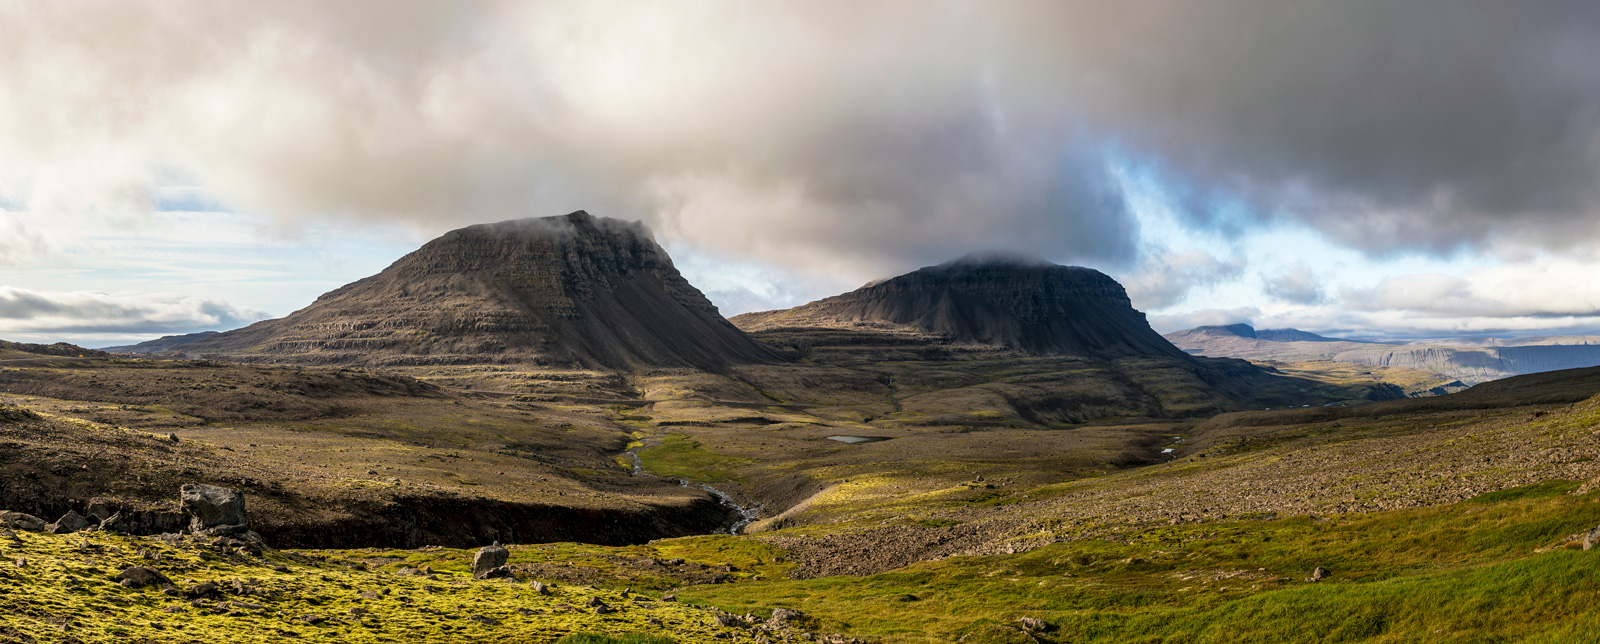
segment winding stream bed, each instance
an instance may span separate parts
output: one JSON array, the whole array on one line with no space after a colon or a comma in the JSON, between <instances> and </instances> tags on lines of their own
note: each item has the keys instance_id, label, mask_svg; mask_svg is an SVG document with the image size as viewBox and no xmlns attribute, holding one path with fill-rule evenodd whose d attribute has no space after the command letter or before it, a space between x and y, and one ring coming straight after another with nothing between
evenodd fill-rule
<instances>
[{"instance_id":1,"label":"winding stream bed","mask_svg":"<svg viewBox=\"0 0 1600 644\"><path fill-rule=\"evenodd\" d=\"M738 517L724 529L718 530L713 534L740 534L744 527L758 519L761 505L744 506L740 504L728 493L706 484L693 482L679 477L677 481L681 486L701 489L713 495L725 507ZM645 471L638 451L646 447L652 447L660 444L659 439L645 439L641 445L627 449L626 452L632 460L632 476L656 476Z\"/></svg>"}]
</instances>

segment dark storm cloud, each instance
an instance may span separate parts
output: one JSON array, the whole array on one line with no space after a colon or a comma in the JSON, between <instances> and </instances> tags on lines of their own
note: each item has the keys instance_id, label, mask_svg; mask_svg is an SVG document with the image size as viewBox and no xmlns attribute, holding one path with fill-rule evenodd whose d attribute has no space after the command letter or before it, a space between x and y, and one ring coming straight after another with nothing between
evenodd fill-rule
<instances>
[{"instance_id":1,"label":"dark storm cloud","mask_svg":"<svg viewBox=\"0 0 1600 644\"><path fill-rule=\"evenodd\" d=\"M150 208L149 188L167 167L196 178L231 208L301 219L325 216L404 222L435 232L465 223L588 209L597 214L646 219L664 236L788 266L876 276L945 260L975 248L998 248L1093 264L1127 264L1139 256L1137 229L1107 158L1111 152L1149 166L1189 196L1187 216L1207 223L1210 203L1245 203L1257 216L1301 219L1353 245L1378 251L1408 247L1442 249L1494 240L1557 246L1595 240L1600 138L1600 29L1594 4L1489 1L1136 0L1129 2L644 3L382 2L13 3L0 11L0 197L40 211L117 204Z\"/></svg>"}]
</instances>

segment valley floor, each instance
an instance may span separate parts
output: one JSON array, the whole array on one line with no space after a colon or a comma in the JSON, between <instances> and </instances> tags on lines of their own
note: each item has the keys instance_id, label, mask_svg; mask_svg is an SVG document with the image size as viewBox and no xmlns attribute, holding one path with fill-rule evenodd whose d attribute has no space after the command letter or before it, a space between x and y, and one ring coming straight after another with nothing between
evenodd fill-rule
<instances>
[{"instance_id":1,"label":"valley floor","mask_svg":"<svg viewBox=\"0 0 1600 644\"><path fill-rule=\"evenodd\" d=\"M656 533L610 546L579 544L558 536L511 546L512 581L470 579L471 547L290 548L254 555L200 542L105 534L0 533L0 642L350 641L607 642L600 634L650 633L676 642L861 640L887 642L1586 642L1600 629L1600 550L1582 545L1600 517L1600 369L1501 380L1450 396L1372 403L1325 399L1316 406L1157 418L1125 416L1049 420L1024 401L1031 377L1063 382L1096 365L1017 363L1001 358L916 367L894 361L721 374L664 371L621 384L607 375L448 368L411 370L423 397L385 394L397 383L345 373L360 391L339 399L272 398L233 417L203 419L208 403L141 403L133 379L92 366L11 375L8 401L25 407L2 422L4 493L18 500L52 485L88 492L96 482L122 481L124 495L159 494L185 477L241 476L231 468L252 466L287 483L257 487L274 522L293 518L297 503L344 503L317 516L319 530L346 525L369 502L382 509L421 496L464 506L533 498L595 513L705 501L678 478L713 485L765 509L747 534L662 537L662 515L611 515L587 529ZM156 375L194 379L187 386L282 390L279 371L176 365ZM1130 388L1106 393L1113 406L1145 395L1175 403L1189 390L1182 376L1157 365L1144 372L1124 366ZM175 589L122 587L112 577L133 564L162 570ZM428 533L477 545L493 538L466 524ZM890 438L852 445L828 439L841 434ZM629 449L638 454L645 473L633 476Z\"/></svg>"}]
</instances>

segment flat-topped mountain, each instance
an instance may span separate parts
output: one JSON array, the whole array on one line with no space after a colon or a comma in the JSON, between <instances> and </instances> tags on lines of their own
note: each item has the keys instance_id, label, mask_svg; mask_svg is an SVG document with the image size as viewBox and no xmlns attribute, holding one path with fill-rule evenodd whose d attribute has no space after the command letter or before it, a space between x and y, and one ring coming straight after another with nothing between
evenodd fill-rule
<instances>
[{"instance_id":1,"label":"flat-topped mountain","mask_svg":"<svg viewBox=\"0 0 1600 644\"><path fill-rule=\"evenodd\" d=\"M309 306L286 317L177 344L164 343L162 351L181 350L192 356L216 354L238 359L296 363L377 365L515 363L611 368L670 367L720 368L729 364L773 361L774 354L729 323L703 294L685 280L642 223L597 218L581 211L565 216L516 220L468 227L446 233L379 273L324 294Z\"/></svg>"},{"instance_id":2,"label":"flat-topped mountain","mask_svg":"<svg viewBox=\"0 0 1600 644\"><path fill-rule=\"evenodd\" d=\"M1249 325L1242 324L1203 326L1164 335L1182 348L1186 342L1200 342L1207 339L1224 338L1241 338L1271 342L1364 342L1364 341L1333 338L1292 328L1280 329L1256 329Z\"/></svg>"},{"instance_id":3,"label":"flat-topped mountain","mask_svg":"<svg viewBox=\"0 0 1600 644\"><path fill-rule=\"evenodd\" d=\"M946 337L955 342L1002 346L1032 354L1103 357L1154 356L1188 357L1150 328L1144 315L1133 308L1123 286L1102 272L1087 268L1061 265L1017 256L975 255L866 285L854 291L786 310L744 314L731 319L740 328L751 331L796 327L871 325L896 325Z\"/></svg>"}]
</instances>

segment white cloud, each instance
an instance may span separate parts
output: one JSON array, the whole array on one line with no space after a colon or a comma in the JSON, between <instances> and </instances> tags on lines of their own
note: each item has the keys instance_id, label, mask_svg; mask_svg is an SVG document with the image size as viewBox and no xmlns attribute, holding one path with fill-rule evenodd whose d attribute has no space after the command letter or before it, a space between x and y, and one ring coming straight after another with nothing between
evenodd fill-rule
<instances>
[{"instance_id":1,"label":"white cloud","mask_svg":"<svg viewBox=\"0 0 1600 644\"><path fill-rule=\"evenodd\" d=\"M46 337L102 336L124 334L162 334L233 328L266 318L263 312L238 308L220 300L159 294L149 295L111 294L87 291L67 292L41 292L0 285L0 334L7 339Z\"/></svg>"},{"instance_id":2,"label":"white cloud","mask_svg":"<svg viewBox=\"0 0 1600 644\"><path fill-rule=\"evenodd\" d=\"M1135 308L1142 310L1162 310L1183 302L1193 289L1239 278L1244 272L1246 264L1244 259L1238 256L1221 259L1205 251L1192 250L1180 253L1162 252L1152 253L1143 259L1135 272L1120 276L1119 280L1127 290Z\"/></svg>"},{"instance_id":3,"label":"white cloud","mask_svg":"<svg viewBox=\"0 0 1600 644\"><path fill-rule=\"evenodd\" d=\"M1264 294L1286 302L1304 305L1312 305L1322 302L1325 298L1320 278L1308 264L1301 262L1288 271L1275 277L1262 276Z\"/></svg>"}]
</instances>

